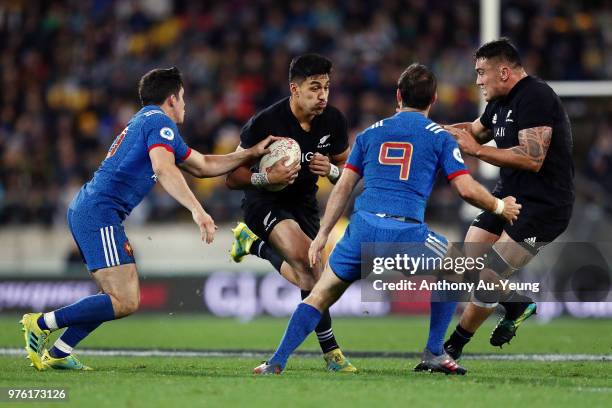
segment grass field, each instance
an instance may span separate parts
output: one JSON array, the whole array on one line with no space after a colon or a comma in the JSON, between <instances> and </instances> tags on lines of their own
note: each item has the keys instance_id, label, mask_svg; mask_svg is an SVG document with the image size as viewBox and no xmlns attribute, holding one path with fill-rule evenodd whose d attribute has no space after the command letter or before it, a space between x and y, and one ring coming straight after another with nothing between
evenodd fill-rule
<instances>
[{"instance_id":1,"label":"grass field","mask_svg":"<svg viewBox=\"0 0 612 408\"><path fill-rule=\"evenodd\" d=\"M509 347L499 350L487 345L493 320L479 332L467 351L494 355L539 354L579 354L608 355L607 361L495 361L467 356L463 364L471 371L464 377L412 373L416 358L351 358L361 371L358 375L340 375L325 372L322 358L299 356L291 359L283 376L254 378L250 370L266 356L240 357L118 357L83 356L81 360L95 368L95 372L36 372L22 356L0 355L0 387L26 388L39 387L68 388L69 402L47 403L51 406L209 406L412 406L517 406L610 406L612 399L612 326L608 320L582 320L560 319L545 325L530 321L520 328L519 335ZM278 343L288 320L267 318L246 322L197 316L145 316L141 315L105 324L79 346L84 349L272 350ZM422 318L364 318L360 319L336 319L334 326L338 339L347 353L361 351L417 352L423 348L429 322ZM2 316L0 320L0 347L6 349L22 348L22 339L16 323L20 316ZM300 350L316 351L319 347L312 335ZM20 402L1 406L21 406L33 404Z\"/></svg>"}]
</instances>

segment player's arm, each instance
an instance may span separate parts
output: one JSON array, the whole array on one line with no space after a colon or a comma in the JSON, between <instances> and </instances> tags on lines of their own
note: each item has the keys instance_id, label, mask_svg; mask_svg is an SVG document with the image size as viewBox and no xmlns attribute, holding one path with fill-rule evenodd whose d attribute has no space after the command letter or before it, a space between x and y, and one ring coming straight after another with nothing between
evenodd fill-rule
<instances>
[{"instance_id":1,"label":"player's arm","mask_svg":"<svg viewBox=\"0 0 612 408\"><path fill-rule=\"evenodd\" d=\"M300 169L299 160L291 166L283 166L287 159L281 159L265 172L253 172L251 169L257 161L255 159L243 164L227 174L226 181L226 186L233 190L259 189L264 188L270 184L290 184L294 182ZM255 145L268 134L269 120L261 116L257 116L250 119L241 131L240 142L236 149L236 153L242 151L246 147Z\"/></svg>"},{"instance_id":2,"label":"player's arm","mask_svg":"<svg viewBox=\"0 0 612 408\"><path fill-rule=\"evenodd\" d=\"M329 157L317 152L313 156L309 164L309 168L311 172L319 176L327 177L331 183L336 184L340 177L342 172L342 169L348 158L349 154L349 147L341 153L330 157Z\"/></svg>"},{"instance_id":3,"label":"player's arm","mask_svg":"<svg viewBox=\"0 0 612 408\"><path fill-rule=\"evenodd\" d=\"M196 177L202 178L218 176L229 172L241 166L254 160L269 152L268 146L279 138L273 136L269 136L254 146L248 149L241 149L229 154L221 155L204 155L192 149L191 153L186 160L179 164L181 168Z\"/></svg>"},{"instance_id":4,"label":"player's arm","mask_svg":"<svg viewBox=\"0 0 612 408\"><path fill-rule=\"evenodd\" d=\"M299 161L287 166L283 165L289 157L285 157L278 161L266 172L254 172L250 169L255 161L251 160L250 164L240 166L227 174L226 181L226 186L233 190L239 190L263 188L268 185L273 184L292 184L296 179L301 168ZM236 150L237 153L246 150L239 145Z\"/></svg>"},{"instance_id":5,"label":"player's arm","mask_svg":"<svg viewBox=\"0 0 612 408\"><path fill-rule=\"evenodd\" d=\"M253 173L251 170L251 166L255 163L252 160L251 163L241 165L227 174L225 183L227 187L233 190L242 190L251 188L255 188L251 182L251 177ZM236 149L236 152L244 151L245 149L238 145Z\"/></svg>"},{"instance_id":6,"label":"player's arm","mask_svg":"<svg viewBox=\"0 0 612 408\"><path fill-rule=\"evenodd\" d=\"M217 228L212 218L205 211L187 184L180 170L175 163L175 155L162 146L153 147L149 152L149 156L151 160L153 170L163 188L175 199L186 208L191 211L193 219L200 229L202 240L208 243L212 242L214 238L214 233Z\"/></svg>"},{"instance_id":7,"label":"player's arm","mask_svg":"<svg viewBox=\"0 0 612 408\"><path fill-rule=\"evenodd\" d=\"M489 146L482 146L475 141L468 133L460 129L455 128L449 130L455 137L461 149L464 153L469 154L496 166L536 172L540 170L551 142L552 130L551 126L540 126L521 130L518 132L519 145L511 148L501 149Z\"/></svg>"},{"instance_id":8,"label":"player's arm","mask_svg":"<svg viewBox=\"0 0 612 408\"><path fill-rule=\"evenodd\" d=\"M310 266L314 266L316 262L320 259L320 254L327 242L330 233L333 227L337 222L343 213L347 204L349 198L355 186L362 176L355 171L348 169L342 173L337 183L333 189L328 200L324 215L321 222L321 227L317 235L311 244L309 251Z\"/></svg>"},{"instance_id":9,"label":"player's arm","mask_svg":"<svg viewBox=\"0 0 612 408\"><path fill-rule=\"evenodd\" d=\"M513 221L517 219L521 205L517 203L515 198L511 196L506 197L502 200L495 197L487 191L485 187L472 178L470 174L461 174L450 181L453 188L463 200L479 208L496 214L503 218L512 225Z\"/></svg>"},{"instance_id":10,"label":"player's arm","mask_svg":"<svg viewBox=\"0 0 612 408\"><path fill-rule=\"evenodd\" d=\"M492 132L483 125L480 118L478 118L472 122L464 122L453 124L448 126L444 126L445 129L450 130L447 128L457 128L463 130L467 132L480 144L485 144L492 140L493 138Z\"/></svg>"}]
</instances>

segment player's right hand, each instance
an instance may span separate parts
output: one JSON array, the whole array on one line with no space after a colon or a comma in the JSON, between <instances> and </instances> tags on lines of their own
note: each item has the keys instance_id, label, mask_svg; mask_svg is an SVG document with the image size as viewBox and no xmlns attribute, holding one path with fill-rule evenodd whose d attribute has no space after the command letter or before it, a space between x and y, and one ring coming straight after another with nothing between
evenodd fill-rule
<instances>
[{"instance_id":1,"label":"player's right hand","mask_svg":"<svg viewBox=\"0 0 612 408\"><path fill-rule=\"evenodd\" d=\"M504 210L500 216L506 220L511 225L513 225L513 221L517 220L519 214L522 207L521 204L517 203L515 197L511 196L507 196L502 199L504 203Z\"/></svg>"},{"instance_id":2,"label":"player's right hand","mask_svg":"<svg viewBox=\"0 0 612 408\"><path fill-rule=\"evenodd\" d=\"M328 240L328 236L319 233L311 243L308 254L309 262L311 267L313 267L319 262L321 258L321 254Z\"/></svg>"},{"instance_id":3,"label":"player's right hand","mask_svg":"<svg viewBox=\"0 0 612 408\"><path fill-rule=\"evenodd\" d=\"M214 235L217 228L214 221L211 216L202 209L200 210L192 211L193 220L198 226L200 230L201 234L201 239L208 244L212 243L214 239Z\"/></svg>"},{"instance_id":4,"label":"player's right hand","mask_svg":"<svg viewBox=\"0 0 612 408\"><path fill-rule=\"evenodd\" d=\"M481 146L474 138L465 128L461 127L445 126L444 129L448 131L456 140L459 147L463 153L474 156L477 156Z\"/></svg>"},{"instance_id":5,"label":"player's right hand","mask_svg":"<svg viewBox=\"0 0 612 408\"><path fill-rule=\"evenodd\" d=\"M270 184L293 184L298 175L298 173L301 168L299 161L297 161L287 166L284 163L290 158L287 156L285 156L279 160L267 170L267 177Z\"/></svg>"}]
</instances>

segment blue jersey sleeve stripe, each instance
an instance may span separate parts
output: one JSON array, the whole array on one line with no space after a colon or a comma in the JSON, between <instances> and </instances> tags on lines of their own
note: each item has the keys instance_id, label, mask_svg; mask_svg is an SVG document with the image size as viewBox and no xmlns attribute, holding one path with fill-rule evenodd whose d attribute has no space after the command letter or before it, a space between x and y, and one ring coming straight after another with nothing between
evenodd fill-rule
<instances>
[{"instance_id":1,"label":"blue jersey sleeve stripe","mask_svg":"<svg viewBox=\"0 0 612 408\"><path fill-rule=\"evenodd\" d=\"M173 147L167 144L164 144L158 143L150 146L147 151L149 152L153 149L157 147L162 147L166 149L168 151L174 154L175 153Z\"/></svg>"},{"instance_id":2,"label":"blue jersey sleeve stripe","mask_svg":"<svg viewBox=\"0 0 612 408\"><path fill-rule=\"evenodd\" d=\"M350 163L346 163L344 167L353 171L361 176L362 174L362 170L351 164Z\"/></svg>"},{"instance_id":3,"label":"blue jersey sleeve stripe","mask_svg":"<svg viewBox=\"0 0 612 408\"><path fill-rule=\"evenodd\" d=\"M470 174L468 170L462 169L463 170L459 170L452 173L447 176L447 180L450 181L455 178L461 175L468 174Z\"/></svg>"},{"instance_id":4,"label":"blue jersey sleeve stripe","mask_svg":"<svg viewBox=\"0 0 612 408\"><path fill-rule=\"evenodd\" d=\"M186 152L184 156L180 159L181 162L185 161L190 155L192 151L193 150L189 147L188 147Z\"/></svg>"}]
</instances>

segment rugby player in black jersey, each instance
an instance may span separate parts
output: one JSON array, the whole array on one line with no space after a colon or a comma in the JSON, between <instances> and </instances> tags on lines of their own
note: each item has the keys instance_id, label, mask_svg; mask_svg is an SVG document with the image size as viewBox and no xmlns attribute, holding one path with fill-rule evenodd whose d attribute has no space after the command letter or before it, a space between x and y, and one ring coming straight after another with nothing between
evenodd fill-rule
<instances>
[{"instance_id":1,"label":"rugby player in black jersey","mask_svg":"<svg viewBox=\"0 0 612 408\"><path fill-rule=\"evenodd\" d=\"M493 192L499 198L512 194L522 206L521 216L512 225L486 212L478 215L467 232L465 242L493 244L487 255L488 266L502 276L507 277L530 261L543 246L557 238L568 226L574 201L572 137L569 119L560 100L551 87L541 80L527 74L522 66L518 51L508 39L503 38L482 45L475 53L476 84L481 90L488 104L482 116L471 122L457 124L447 128L457 140L462 151L500 168L500 178ZM502 346L513 338L519 325L536 311L536 304L527 296L512 291L496 294L475 292L472 302L468 304L455 330L444 345L448 354L457 359L474 333L493 311L498 302L505 308L505 316L497 323L489 342L495 346ZM484 146L493 139L498 147ZM476 257L483 254L471 253Z\"/></svg>"},{"instance_id":2,"label":"rugby player in black jersey","mask_svg":"<svg viewBox=\"0 0 612 408\"><path fill-rule=\"evenodd\" d=\"M270 135L293 138L299 144L302 154L301 161L285 167L285 160L279 160L266 172L259 172L256 163L238 168L227 176L226 185L232 189L241 189L245 191L243 202L244 221L233 230L235 239L231 251L231 258L238 263L249 253L267 260L287 279L301 289L302 300L307 297L321 273L320 267L311 268L308 259L308 249L319 229L319 210L316 198L318 177L327 177L333 184L337 181L349 151L346 119L338 109L328 104L329 89L332 64L327 58L316 54L307 54L292 59L289 70L289 82L290 96L279 101L253 116L242 129L239 149L249 148ZM315 330L329 371L356 372L356 368L343 355L333 335L330 314L326 312ZM272 184L288 184L286 188L276 192L267 191L266 187Z\"/></svg>"}]
</instances>

